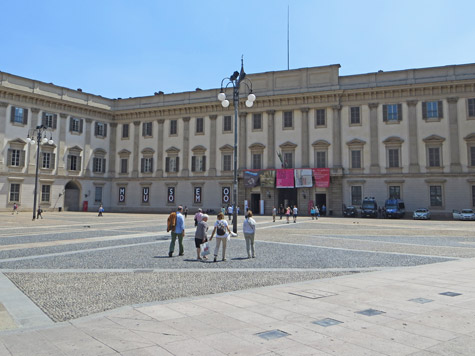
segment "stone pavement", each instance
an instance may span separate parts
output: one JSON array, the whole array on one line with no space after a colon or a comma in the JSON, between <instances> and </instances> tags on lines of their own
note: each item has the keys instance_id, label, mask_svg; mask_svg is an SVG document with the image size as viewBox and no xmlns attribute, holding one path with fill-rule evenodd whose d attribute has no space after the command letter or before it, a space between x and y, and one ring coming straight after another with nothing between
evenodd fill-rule
<instances>
[{"instance_id":1,"label":"stone pavement","mask_svg":"<svg viewBox=\"0 0 475 356\"><path fill-rule=\"evenodd\" d=\"M49 326L4 331L0 333L0 356L111 355L299 355L416 355L420 356L439 355L475 355L475 258L411 267L400 267L386 270L276 286L265 287L151 304L125 307L111 311Z\"/></svg>"}]
</instances>

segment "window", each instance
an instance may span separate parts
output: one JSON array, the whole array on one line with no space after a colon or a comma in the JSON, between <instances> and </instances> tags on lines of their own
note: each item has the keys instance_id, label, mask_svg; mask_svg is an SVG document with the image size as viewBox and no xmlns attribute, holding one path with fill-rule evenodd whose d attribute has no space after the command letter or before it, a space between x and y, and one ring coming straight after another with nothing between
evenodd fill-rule
<instances>
[{"instance_id":1,"label":"window","mask_svg":"<svg viewBox=\"0 0 475 356\"><path fill-rule=\"evenodd\" d=\"M125 174L128 173L128 158L121 158L120 174L121 173Z\"/></svg>"},{"instance_id":2,"label":"window","mask_svg":"<svg viewBox=\"0 0 475 356\"><path fill-rule=\"evenodd\" d=\"M101 157L94 157L93 160L93 172L96 173L105 173L106 159Z\"/></svg>"},{"instance_id":3,"label":"window","mask_svg":"<svg viewBox=\"0 0 475 356\"><path fill-rule=\"evenodd\" d=\"M395 148L391 148L393 149L388 149L388 167L393 168L400 167L399 162L399 149Z\"/></svg>"},{"instance_id":4,"label":"window","mask_svg":"<svg viewBox=\"0 0 475 356\"><path fill-rule=\"evenodd\" d=\"M19 202L20 194L20 184L16 183L11 183L10 186L10 202Z\"/></svg>"},{"instance_id":5,"label":"window","mask_svg":"<svg viewBox=\"0 0 475 356\"><path fill-rule=\"evenodd\" d=\"M223 171L231 171L232 163L232 155L230 154L224 154L223 157Z\"/></svg>"},{"instance_id":6,"label":"window","mask_svg":"<svg viewBox=\"0 0 475 356\"><path fill-rule=\"evenodd\" d=\"M142 124L142 136L145 137L152 137L152 122L147 122Z\"/></svg>"},{"instance_id":7,"label":"window","mask_svg":"<svg viewBox=\"0 0 475 356\"><path fill-rule=\"evenodd\" d=\"M262 167L262 154L252 154L252 169L261 169Z\"/></svg>"},{"instance_id":8,"label":"window","mask_svg":"<svg viewBox=\"0 0 475 356\"><path fill-rule=\"evenodd\" d=\"M262 114L258 113L257 114L253 114L253 130L262 130Z\"/></svg>"},{"instance_id":9,"label":"window","mask_svg":"<svg viewBox=\"0 0 475 356\"><path fill-rule=\"evenodd\" d=\"M67 166L68 170L73 171L80 171L81 169L81 156L80 158L79 154L69 154L67 158Z\"/></svg>"},{"instance_id":10,"label":"window","mask_svg":"<svg viewBox=\"0 0 475 356\"><path fill-rule=\"evenodd\" d=\"M471 117L475 117L475 98L473 99L468 99L468 116Z\"/></svg>"},{"instance_id":11,"label":"window","mask_svg":"<svg viewBox=\"0 0 475 356\"><path fill-rule=\"evenodd\" d=\"M196 132L197 134L201 134L204 133L204 119L202 118L197 118L196 121Z\"/></svg>"},{"instance_id":12,"label":"window","mask_svg":"<svg viewBox=\"0 0 475 356\"><path fill-rule=\"evenodd\" d=\"M96 122L95 125L95 136L105 138L107 135L107 124L100 122Z\"/></svg>"},{"instance_id":13,"label":"window","mask_svg":"<svg viewBox=\"0 0 475 356\"><path fill-rule=\"evenodd\" d=\"M284 163L284 167L287 168L293 168L293 153L291 152L285 152L283 153Z\"/></svg>"},{"instance_id":14,"label":"window","mask_svg":"<svg viewBox=\"0 0 475 356\"><path fill-rule=\"evenodd\" d=\"M383 105L383 121L386 122L392 122L401 121L402 119L402 104L391 104L387 105Z\"/></svg>"},{"instance_id":15,"label":"window","mask_svg":"<svg viewBox=\"0 0 475 356\"><path fill-rule=\"evenodd\" d=\"M141 160L141 173L152 173L153 171L153 157L143 157Z\"/></svg>"},{"instance_id":16,"label":"window","mask_svg":"<svg viewBox=\"0 0 475 356\"><path fill-rule=\"evenodd\" d=\"M423 118L426 119L435 119L442 118L443 114L442 103L442 101L431 101L429 102L423 102L422 104L422 108Z\"/></svg>"},{"instance_id":17,"label":"window","mask_svg":"<svg viewBox=\"0 0 475 356\"><path fill-rule=\"evenodd\" d=\"M10 122L17 124L26 125L28 122L28 110L24 108L14 107L12 105L11 110L11 117Z\"/></svg>"},{"instance_id":18,"label":"window","mask_svg":"<svg viewBox=\"0 0 475 356\"><path fill-rule=\"evenodd\" d=\"M94 199L95 203L101 203L102 201L103 187L101 186L96 186L95 189L95 194Z\"/></svg>"},{"instance_id":19,"label":"window","mask_svg":"<svg viewBox=\"0 0 475 356\"><path fill-rule=\"evenodd\" d=\"M350 124L353 125L358 125L361 123L360 114L360 107L351 107L350 110Z\"/></svg>"},{"instance_id":20,"label":"window","mask_svg":"<svg viewBox=\"0 0 475 356\"><path fill-rule=\"evenodd\" d=\"M170 123L170 135L177 135L177 120L171 120Z\"/></svg>"},{"instance_id":21,"label":"window","mask_svg":"<svg viewBox=\"0 0 475 356\"><path fill-rule=\"evenodd\" d=\"M316 154L316 168L327 168L326 159L327 152L325 151L317 151Z\"/></svg>"},{"instance_id":22,"label":"window","mask_svg":"<svg viewBox=\"0 0 475 356\"><path fill-rule=\"evenodd\" d=\"M325 109L317 109L315 112L315 126L317 127L322 126L326 126L326 115Z\"/></svg>"},{"instance_id":23,"label":"window","mask_svg":"<svg viewBox=\"0 0 475 356\"><path fill-rule=\"evenodd\" d=\"M361 159L361 150L351 150L351 168L355 169L359 169L362 168Z\"/></svg>"},{"instance_id":24,"label":"window","mask_svg":"<svg viewBox=\"0 0 475 356\"><path fill-rule=\"evenodd\" d=\"M192 169L191 167L192 172L205 172L206 170L206 156L192 156Z\"/></svg>"},{"instance_id":25,"label":"window","mask_svg":"<svg viewBox=\"0 0 475 356\"><path fill-rule=\"evenodd\" d=\"M50 202L50 199L51 185L42 185L41 190L41 201L42 203L46 203Z\"/></svg>"},{"instance_id":26,"label":"window","mask_svg":"<svg viewBox=\"0 0 475 356\"><path fill-rule=\"evenodd\" d=\"M430 206L437 207L441 207L442 205L442 186L430 186Z\"/></svg>"},{"instance_id":27,"label":"window","mask_svg":"<svg viewBox=\"0 0 475 356\"><path fill-rule=\"evenodd\" d=\"M440 152L440 148L438 147L433 147L435 148L429 147L428 150L428 159L429 167L441 167Z\"/></svg>"},{"instance_id":28,"label":"window","mask_svg":"<svg viewBox=\"0 0 475 356\"><path fill-rule=\"evenodd\" d=\"M283 113L283 127L286 128L293 128L293 112L291 111L287 111Z\"/></svg>"},{"instance_id":29,"label":"window","mask_svg":"<svg viewBox=\"0 0 475 356\"><path fill-rule=\"evenodd\" d=\"M41 168L46 169L54 169L55 163L55 154L50 152L42 152L42 163Z\"/></svg>"},{"instance_id":30,"label":"window","mask_svg":"<svg viewBox=\"0 0 475 356\"><path fill-rule=\"evenodd\" d=\"M223 121L223 131L226 132L232 132L232 117L230 116L224 116Z\"/></svg>"},{"instance_id":31,"label":"window","mask_svg":"<svg viewBox=\"0 0 475 356\"><path fill-rule=\"evenodd\" d=\"M8 166L15 167L23 167L25 163L25 151L20 149L9 149L8 152Z\"/></svg>"},{"instance_id":32,"label":"window","mask_svg":"<svg viewBox=\"0 0 475 356\"><path fill-rule=\"evenodd\" d=\"M123 124L122 127L122 138L125 139L125 138L129 138L129 124Z\"/></svg>"},{"instance_id":33,"label":"window","mask_svg":"<svg viewBox=\"0 0 475 356\"><path fill-rule=\"evenodd\" d=\"M179 170L179 158L178 156L174 156L172 157L166 157L166 164L165 171L168 172L178 172Z\"/></svg>"},{"instance_id":34,"label":"window","mask_svg":"<svg viewBox=\"0 0 475 356\"><path fill-rule=\"evenodd\" d=\"M43 112L42 115L42 125L49 128L56 129L57 127L57 114L47 113L48 112Z\"/></svg>"},{"instance_id":35,"label":"window","mask_svg":"<svg viewBox=\"0 0 475 356\"><path fill-rule=\"evenodd\" d=\"M351 204L354 205L361 205L362 203L362 187L360 186L351 186Z\"/></svg>"},{"instance_id":36,"label":"window","mask_svg":"<svg viewBox=\"0 0 475 356\"><path fill-rule=\"evenodd\" d=\"M475 167L475 146L471 146L470 149L470 165L471 167Z\"/></svg>"},{"instance_id":37,"label":"window","mask_svg":"<svg viewBox=\"0 0 475 356\"><path fill-rule=\"evenodd\" d=\"M83 119L72 117L70 119L70 124L69 131L75 133L82 133L83 131Z\"/></svg>"},{"instance_id":38,"label":"window","mask_svg":"<svg viewBox=\"0 0 475 356\"><path fill-rule=\"evenodd\" d=\"M399 186L389 186L389 198L392 199L401 199L401 187Z\"/></svg>"}]
</instances>

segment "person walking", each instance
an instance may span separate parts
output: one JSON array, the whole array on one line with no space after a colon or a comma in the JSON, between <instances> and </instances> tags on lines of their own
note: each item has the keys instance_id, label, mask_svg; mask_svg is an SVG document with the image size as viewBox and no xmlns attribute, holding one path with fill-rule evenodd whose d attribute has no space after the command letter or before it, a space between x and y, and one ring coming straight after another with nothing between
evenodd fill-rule
<instances>
[{"instance_id":1,"label":"person walking","mask_svg":"<svg viewBox=\"0 0 475 356\"><path fill-rule=\"evenodd\" d=\"M291 209L289 205L286 209L286 210L285 214L287 223L289 223L290 216L291 212Z\"/></svg>"},{"instance_id":2,"label":"person walking","mask_svg":"<svg viewBox=\"0 0 475 356\"><path fill-rule=\"evenodd\" d=\"M200 221L201 221L204 214L203 215L202 210L203 209L199 208L197 213L196 213L194 217L195 225L197 227Z\"/></svg>"},{"instance_id":3,"label":"person walking","mask_svg":"<svg viewBox=\"0 0 475 356\"><path fill-rule=\"evenodd\" d=\"M326 216L326 207L324 203L321 208L321 214L322 216Z\"/></svg>"},{"instance_id":4,"label":"person walking","mask_svg":"<svg viewBox=\"0 0 475 356\"><path fill-rule=\"evenodd\" d=\"M316 215L315 216L316 212L315 214L315 208L316 207L312 206L310 212L312 219L313 220L314 220Z\"/></svg>"},{"instance_id":5,"label":"person walking","mask_svg":"<svg viewBox=\"0 0 475 356\"><path fill-rule=\"evenodd\" d=\"M200 222L198 224L195 234L195 246L197 250L197 260L207 259L207 257L205 256L201 257L201 244L202 244L208 241L207 238L208 225L207 222L209 217L207 214L203 214L200 218Z\"/></svg>"},{"instance_id":6,"label":"person walking","mask_svg":"<svg viewBox=\"0 0 475 356\"><path fill-rule=\"evenodd\" d=\"M179 256L183 256L184 254L183 239L185 235L185 228L184 217L182 214L183 210L183 206L178 206L177 211L175 215L175 226L172 230L173 225L171 221L170 227L171 235L171 240L169 248L169 257L173 256L176 240L178 237L179 247ZM173 220L172 212L169 217L169 219ZM168 225L167 230L168 232Z\"/></svg>"},{"instance_id":7,"label":"person walking","mask_svg":"<svg viewBox=\"0 0 475 356\"><path fill-rule=\"evenodd\" d=\"M216 246L214 252L214 262L216 262L220 247L221 243L223 244L222 261L226 261L226 251L227 239L231 232L229 228L228 223L224 218L224 214L220 213L217 216L217 221L215 222L213 231L210 237L209 241L211 241L216 233Z\"/></svg>"},{"instance_id":8,"label":"person walking","mask_svg":"<svg viewBox=\"0 0 475 356\"><path fill-rule=\"evenodd\" d=\"M254 244L256 227L256 222L252 217L253 215L251 210L249 210L245 219L243 223L243 231L246 243L247 252L248 258L255 258L255 248Z\"/></svg>"},{"instance_id":9,"label":"person walking","mask_svg":"<svg viewBox=\"0 0 475 356\"><path fill-rule=\"evenodd\" d=\"M41 206L38 206L37 213L37 219L41 217L41 219L43 219L42 215L43 209L42 211Z\"/></svg>"},{"instance_id":10,"label":"person walking","mask_svg":"<svg viewBox=\"0 0 475 356\"><path fill-rule=\"evenodd\" d=\"M14 215L14 213L18 214L18 206L16 202L15 204L14 202L13 207L12 215Z\"/></svg>"},{"instance_id":11,"label":"person walking","mask_svg":"<svg viewBox=\"0 0 475 356\"><path fill-rule=\"evenodd\" d=\"M227 209L228 217L230 221L233 214L233 206L231 205L229 205Z\"/></svg>"},{"instance_id":12,"label":"person walking","mask_svg":"<svg viewBox=\"0 0 475 356\"><path fill-rule=\"evenodd\" d=\"M103 215L104 209L102 204L100 204L100 206L98 210L98 217L103 217Z\"/></svg>"},{"instance_id":13,"label":"person walking","mask_svg":"<svg viewBox=\"0 0 475 356\"><path fill-rule=\"evenodd\" d=\"M186 205L184 208L184 214L185 220L187 218L188 212L188 208Z\"/></svg>"},{"instance_id":14,"label":"person walking","mask_svg":"<svg viewBox=\"0 0 475 356\"><path fill-rule=\"evenodd\" d=\"M320 218L320 212L318 206L315 206L315 210L316 218L317 220L319 216Z\"/></svg>"},{"instance_id":15,"label":"person walking","mask_svg":"<svg viewBox=\"0 0 475 356\"><path fill-rule=\"evenodd\" d=\"M296 205L294 205L293 212L293 222L296 223L297 218L298 214L298 210Z\"/></svg>"},{"instance_id":16,"label":"person walking","mask_svg":"<svg viewBox=\"0 0 475 356\"><path fill-rule=\"evenodd\" d=\"M279 208L280 220L282 220L283 216L285 213L285 209L282 203Z\"/></svg>"},{"instance_id":17,"label":"person walking","mask_svg":"<svg viewBox=\"0 0 475 356\"><path fill-rule=\"evenodd\" d=\"M272 212L273 222L275 222L277 211L276 207L274 205Z\"/></svg>"}]
</instances>

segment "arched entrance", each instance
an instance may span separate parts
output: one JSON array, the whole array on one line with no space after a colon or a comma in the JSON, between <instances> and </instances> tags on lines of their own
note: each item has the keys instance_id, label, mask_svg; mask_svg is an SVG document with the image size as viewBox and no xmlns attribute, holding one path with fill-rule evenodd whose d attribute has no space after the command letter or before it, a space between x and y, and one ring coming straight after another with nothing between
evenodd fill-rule
<instances>
[{"instance_id":1,"label":"arched entrance","mask_svg":"<svg viewBox=\"0 0 475 356\"><path fill-rule=\"evenodd\" d=\"M78 184L78 183L71 181L66 184L65 188L64 205L64 210L67 211L79 211L80 209L80 188Z\"/></svg>"}]
</instances>

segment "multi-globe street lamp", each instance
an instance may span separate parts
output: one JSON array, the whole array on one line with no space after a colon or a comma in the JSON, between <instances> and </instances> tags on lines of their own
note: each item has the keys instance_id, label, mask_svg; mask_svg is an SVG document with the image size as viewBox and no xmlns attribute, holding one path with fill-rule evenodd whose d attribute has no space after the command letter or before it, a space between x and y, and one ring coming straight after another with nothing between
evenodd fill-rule
<instances>
[{"instance_id":1,"label":"multi-globe street lamp","mask_svg":"<svg viewBox=\"0 0 475 356\"><path fill-rule=\"evenodd\" d=\"M33 211L33 220L37 219L37 213L36 208L38 192L38 184L39 164L40 148L40 144L45 144L47 143L51 145L54 143L51 136L49 140L47 137L47 132L48 128L44 125L40 125L33 129L29 131L26 141L34 146L35 142L37 145L36 163L35 180L34 196ZM36 141L34 140L36 135Z\"/></svg>"},{"instance_id":2,"label":"multi-globe street lamp","mask_svg":"<svg viewBox=\"0 0 475 356\"><path fill-rule=\"evenodd\" d=\"M245 86L248 93L245 105L249 108L253 106L256 97L252 92L252 82L247 78L243 68L243 59L241 59L241 68L240 72L235 71L230 77L227 77L222 80L220 92L218 95L218 99L223 107L225 108L229 107L230 103L226 98L226 94L225 91L232 86L233 90L234 120L234 138L233 161L234 165L233 172L234 176L233 181L233 199L232 203L233 209L233 232L237 234L237 188L238 184L237 177L237 152L238 124L240 91L241 85Z\"/></svg>"}]
</instances>

